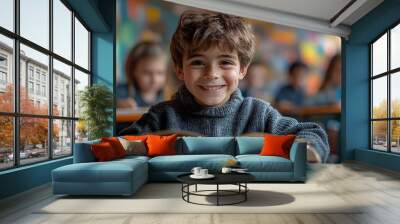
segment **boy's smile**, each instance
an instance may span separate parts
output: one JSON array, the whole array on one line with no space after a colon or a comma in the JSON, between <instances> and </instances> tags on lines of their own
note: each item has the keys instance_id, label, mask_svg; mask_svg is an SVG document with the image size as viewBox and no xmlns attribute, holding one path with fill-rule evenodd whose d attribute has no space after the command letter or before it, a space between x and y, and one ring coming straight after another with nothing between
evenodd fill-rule
<instances>
[{"instance_id":1,"label":"boy's smile","mask_svg":"<svg viewBox=\"0 0 400 224\"><path fill-rule=\"evenodd\" d=\"M231 95L237 88L240 79L243 79L246 73L247 67L241 68L237 52L233 51L221 50L217 47L212 47L205 51L199 51L189 55L185 54L183 58L182 68L176 68L178 78L184 81L185 85L187 88L195 98L198 103L204 106L221 106L229 100Z\"/></svg>"}]
</instances>

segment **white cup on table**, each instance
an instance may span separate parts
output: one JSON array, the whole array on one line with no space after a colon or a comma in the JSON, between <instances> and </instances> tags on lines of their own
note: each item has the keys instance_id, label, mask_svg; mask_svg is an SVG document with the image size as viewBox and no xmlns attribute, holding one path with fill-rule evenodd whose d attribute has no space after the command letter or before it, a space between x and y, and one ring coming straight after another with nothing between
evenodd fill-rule
<instances>
[{"instance_id":1,"label":"white cup on table","mask_svg":"<svg viewBox=\"0 0 400 224\"><path fill-rule=\"evenodd\" d=\"M200 172L200 176L207 176L208 174L208 169L201 169Z\"/></svg>"},{"instance_id":2,"label":"white cup on table","mask_svg":"<svg viewBox=\"0 0 400 224\"><path fill-rule=\"evenodd\" d=\"M201 175L201 173L202 167L196 167L192 168L191 172L195 175L197 176Z\"/></svg>"},{"instance_id":3,"label":"white cup on table","mask_svg":"<svg viewBox=\"0 0 400 224\"><path fill-rule=\"evenodd\" d=\"M222 168L221 172L224 173L229 173L233 170L231 168L227 167L222 167Z\"/></svg>"}]
</instances>

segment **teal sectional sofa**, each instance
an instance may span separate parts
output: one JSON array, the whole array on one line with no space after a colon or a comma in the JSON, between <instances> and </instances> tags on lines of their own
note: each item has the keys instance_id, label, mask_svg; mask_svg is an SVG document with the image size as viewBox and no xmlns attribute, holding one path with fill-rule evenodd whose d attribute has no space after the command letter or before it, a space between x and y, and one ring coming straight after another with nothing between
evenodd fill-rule
<instances>
[{"instance_id":1,"label":"teal sectional sofa","mask_svg":"<svg viewBox=\"0 0 400 224\"><path fill-rule=\"evenodd\" d=\"M176 181L176 177L181 174L190 172L193 167L199 166L208 169L212 172L218 172L227 164L228 160L235 159L240 167L247 168L250 173L254 175L257 182L306 182L306 143L294 142L290 152L290 159L272 156L258 156L263 145L263 137L179 137L176 142L177 155L152 157L142 156L129 156L116 160L104 162L96 162L89 146L100 141L93 141L75 144L74 163L52 170L52 185L54 194L83 195L132 195L142 186L148 182Z\"/></svg>"}]
</instances>

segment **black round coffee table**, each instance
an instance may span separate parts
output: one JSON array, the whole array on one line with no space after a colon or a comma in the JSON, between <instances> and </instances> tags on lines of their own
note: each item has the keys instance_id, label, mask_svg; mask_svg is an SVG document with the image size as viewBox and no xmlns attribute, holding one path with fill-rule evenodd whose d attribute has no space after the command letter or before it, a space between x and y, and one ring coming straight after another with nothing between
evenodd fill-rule
<instances>
[{"instance_id":1,"label":"black round coffee table","mask_svg":"<svg viewBox=\"0 0 400 224\"><path fill-rule=\"evenodd\" d=\"M247 200L247 193L249 190L246 184L255 180L255 178L253 175L246 173L230 173L226 174L218 173L213 174L215 177L211 179L194 179L190 177L191 173L186 174L178 175L177 180L183 184L181 189L182 193L182 199L187 202L190 203L202 205L217 205L217 206L238 204ZM216 197L216 204L207 204L197 203L189 200L191 195L209 197ZM240 200L229 203L220 203L221 197L229 197L232 196L241 196ZM196 185L216 185L216 190L198 190ZM220 189L220 185L234 185L238 186L238 190L226 190ZM190 191L190 186L195 185L195 191ZM204 193L215 192L215 194L206 194Z\"/></svg>"}]
</instances>

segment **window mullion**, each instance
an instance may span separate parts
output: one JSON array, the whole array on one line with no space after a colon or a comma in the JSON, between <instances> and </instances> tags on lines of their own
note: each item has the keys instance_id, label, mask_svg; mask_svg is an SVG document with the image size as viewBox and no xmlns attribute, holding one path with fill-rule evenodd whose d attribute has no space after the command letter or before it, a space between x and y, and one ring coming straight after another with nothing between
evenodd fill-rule
<instances>
[{"instance_id":1,"label":"window mullion","mask_svg":"<svg viewBox=\"0 0 400 224\"><path fill-rule=\"evenodd\" d=\"M53 112L53 91L52 93L53 87L53 59L52 55L49 55L49 64L48 79L48 83L49 83L48 87L49 95L48 93L49 103L49 108L48 112L50 117L49 116L48 123L48 145L49 159L53 159L53 137L52 139L53 133L53 118L52 120ZM49 0L49 48L50 52L53 52L53 0Z\"/></svg>"},{"instance_id":2,"label":"window mullion","mask_svg":"<svg viewBox=\"0 0 400 224\"><path fill-rule=\"evenodd\" d=\"M14 73L14 113L15 111L14 120L14 136L13 134L14 142L14 166L19 166L20 162L19 148L20 142L20 118L15 115L20 113L20 107L19 103L20 99L20 46L19 39L15 37L14 42L14 69L13 67ZM19 14L20 4L20 0L14 0L14 30L18 36L20 32L20 19Z\"/></svg>"},{"instance_id":3,"label":"window mullion","mask_svg":"<svg viewBox=\"0 0 400 224\"><path fill-rule=\"evenodd\" d=\"M76 12L72 11L71 20L72 25L71 34L72 35L71 42L72 49L71 50L72 67L71 68L71 89L72 93L71 97L72 102L71 109L71 117L75 118L75 23L74 19L75 17L75 13ZM71 147L72 155L74 155L75 147L74 148L75 142L75 131L76 121L72 120L71 124L72 128L71 139Z\"/></svg>"},{"instance_id":4,"label":"window mullion","mask_svg":"<svg viewBox=\"0 0 400 224\"><path fill-rule=\"evenodd\" d=\"M388 118L390 118L392 117L391 108L391 75L390 72L387 76L387 87L388 93L387 91L388 103L387 107L388 113ZM389 31L387 33L387 60L387 71L391 70L390 69L390 28ZM391 132L392 124L391 126L392 121L390 120L389 120L387 125L388 129L388 142L389 140L388 147L388 152L391 152L391 142L392 144L391 136Z\"/></svg>"},{"instance_id":5,"label":"window mullion","mask_svg":"<svg viewBox=\"0 0 400 224\"><path fill-rule=\"evenodd\" d=\"M371 44L370 46L370 55L369 59L370 63L369 69L370 67L369 76L369 80L370 88L369 95L370 93L369 102L369 106L370 114L369 112L370 121L369 126L370 124L369 132L370 130L370 142L369 140L370 149L373 149L373 127L373 120L372 122L373 116L373 81L372 77L373 67L373 59L372 61L373 55L373 48Z\"/></svg>"}]
</instances>

